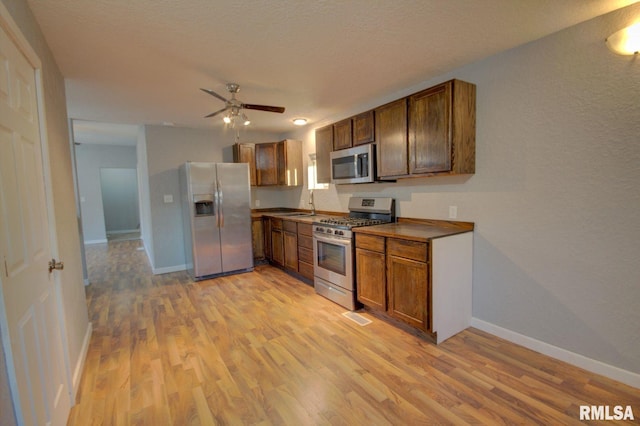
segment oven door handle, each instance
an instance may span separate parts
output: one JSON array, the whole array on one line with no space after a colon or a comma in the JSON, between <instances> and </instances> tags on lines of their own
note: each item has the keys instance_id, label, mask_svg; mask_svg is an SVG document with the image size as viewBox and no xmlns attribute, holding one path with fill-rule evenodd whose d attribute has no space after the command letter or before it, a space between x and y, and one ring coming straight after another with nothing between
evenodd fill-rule
<instances>
[{"instance_id":1,"label":"oven door handle","mask_svg":"<svg viewBox=\"0 0 640 426\"><path fill-rule=\"evenodd\" d=\"M344 246L349 246L352 244L351 239L345 239L332 237L328 237L316 235L313 236L313 237L315 241L318 241L333 244Z\"/></svg>"}]
</instances>

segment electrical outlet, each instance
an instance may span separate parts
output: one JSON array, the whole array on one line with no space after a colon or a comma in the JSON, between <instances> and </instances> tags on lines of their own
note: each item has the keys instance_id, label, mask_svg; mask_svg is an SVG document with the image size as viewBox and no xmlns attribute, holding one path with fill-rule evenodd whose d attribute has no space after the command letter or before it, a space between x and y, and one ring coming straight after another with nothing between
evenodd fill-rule
<instances>
[{"instance_id":1,"label":"electrical outlet","mask_svg":"<svg viewBox=\"0 0 640 426\"><path fill-rule=\"evenodd\" d=\"M260 207L260 200L258 199L255 200L255 205L256 207Z\"/></svg>"},{"instance_id":2,"label":"electrical outlet","mask_svg":"<svg viewBox=\"0 0 640 426\"><path fill-rule=\"evenodd\" d=\"M171 194L165 194L163 198L165 204L166 203L173 203L173 195Z\"/></svg>"},{"instance_id":3,"label":"electrical outlet","mask_svg":"<svg viewBox=\"0 0 640 426\"><path fill-rule=\"evenodd\" d=\"M456 219L457 217L457 206L449 206L449 218L452 219Z\"/></svg>"}]
</instances>

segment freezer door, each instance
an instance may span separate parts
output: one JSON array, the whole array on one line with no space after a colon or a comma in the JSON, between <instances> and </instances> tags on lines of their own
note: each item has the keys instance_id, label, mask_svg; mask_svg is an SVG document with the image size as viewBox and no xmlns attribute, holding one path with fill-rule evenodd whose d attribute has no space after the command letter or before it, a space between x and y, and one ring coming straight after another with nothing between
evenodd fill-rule
<instances>
[{"instance_id":1,"label":"freezer door","mask_svg":"<svg viewBox=\"0 0 640 426\"><path fill-rule=\"evenodd\" d=\"M217 199L215 191L216 171L214 163L195 163L188 163L189 175L190 211L193 263L193 275L197 278L220 273L222 272L222 267L220 249L220 236L218 224Z\"/></svg>"},{"instance_id":2,"label":"freezer door","mask_svg":"<svg viewBox=\"0 0 640 426\"><path fill-rule=\"evenodd\" d=\"M251 227L249 169L247 163L217 163L217 186L219 202L219 215L222 267L222 272L228 272L253 268L253 261Z\"/></svg>"}]
</instances>

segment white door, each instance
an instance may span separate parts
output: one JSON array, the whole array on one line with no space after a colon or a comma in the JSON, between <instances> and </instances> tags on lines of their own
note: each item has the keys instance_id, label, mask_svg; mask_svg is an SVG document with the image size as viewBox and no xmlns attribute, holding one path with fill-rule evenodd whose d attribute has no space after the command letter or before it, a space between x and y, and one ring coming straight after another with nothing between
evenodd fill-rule
<instances>
[{"instance_id":1,"label":"white door","mask_svg":"<svg viewBox=\"0 0 640 426\"><path fill-rule=\"evenodd\" d=\"M46 200L36 93L35 71L0 25L0 263L0 325L4 325L3 336L11 384L19 422L28 425L64 425L70 409L69 385L66 377L58 309L55 271L51 274L47 268L52 252Z\"/></svg>"}]
</instances>

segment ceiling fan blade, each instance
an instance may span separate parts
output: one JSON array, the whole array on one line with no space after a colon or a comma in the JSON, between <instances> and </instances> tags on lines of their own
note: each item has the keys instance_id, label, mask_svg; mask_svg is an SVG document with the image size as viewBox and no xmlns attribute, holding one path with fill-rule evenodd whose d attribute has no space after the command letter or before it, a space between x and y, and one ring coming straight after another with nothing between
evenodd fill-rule
<instances>
[{"instance_id":1,"label":"ceiling fan blade","mask_svg":"<svg viewBox=\"0 0 640 426\"><path fill-rule=\"evenodd\" d=\"M270 106L263 105L247 104L242 104L242 108L254 110L268 111L269 112L282 113L286 110L285 109L284 107Z\"/></svg>"},{"instance_id":2,"label":"ceiling fan blade","mask_svg":"<svg viewBox=\"0 0 640 426\"><path fill-rule=\"evenodd\" d=\"M200 90L201 90L221 100L226 103L228 100L222 96L209 89L205 89L201 88Z\"/></svg>"},{"instance_id":3,"label":"ceiling fan blade","mask_svg":"<svg viewBox=\"0 0 640 426\"><path fill-rule=\"evenodd\" d=\"M229 108L225 107L217 111L205 116L204 118L209 118L214 116L218 114L223 112Z\"/></svg>"}]
</instances>

